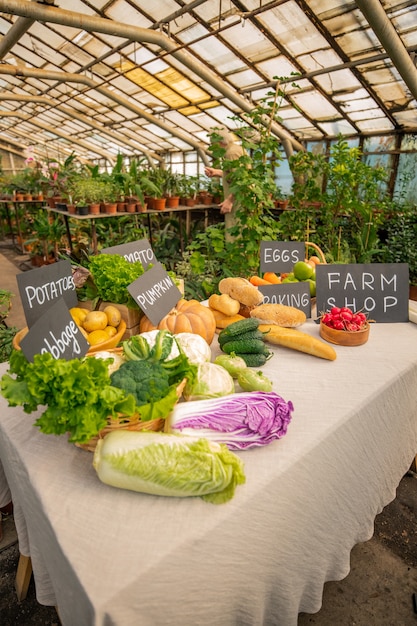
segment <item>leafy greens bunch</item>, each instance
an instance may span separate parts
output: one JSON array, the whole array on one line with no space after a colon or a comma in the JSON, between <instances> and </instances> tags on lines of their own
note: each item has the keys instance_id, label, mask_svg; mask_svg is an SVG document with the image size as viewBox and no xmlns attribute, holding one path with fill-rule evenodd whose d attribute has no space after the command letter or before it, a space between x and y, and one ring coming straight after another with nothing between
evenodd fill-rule
<instances>
[{"instance_id":1,"label":"leafy greens bunch","mask_svg":"<svg viewBox=\"0 0 417 626\"><path fill-rule=\"evenodd\" d=\"M54 359L50 353L36 354L33 362L29 362L21 351L16 350L11 353L9 371L1 377L1 392L8 401L10 406L23 406L25 413L31 413L46 404L46 408L35 423L43 433L59 435L69 433L71 442L86 443L106 426L108 416L117 417L120 413L129 416L135 414L136 406L133 396L112 385L108 371L109 359L99 359L88 357L70 360Z\"/></svg>"},{"instance_id":2,"label":"leafy greens bunch","mask_svg":"<svg viewBox=\"0 0 417 626\"><path fill-rule=\"evenodd\" d=\"M81 293L79 293L79 299L97 299L118 304L124 304L131 308L138 308L127 288L133 282L145 272L141 261L130 262L120 255L114 254L101 254L90 257L88 267L91 277L85 284Z\"/></svg>"}]
</instances>

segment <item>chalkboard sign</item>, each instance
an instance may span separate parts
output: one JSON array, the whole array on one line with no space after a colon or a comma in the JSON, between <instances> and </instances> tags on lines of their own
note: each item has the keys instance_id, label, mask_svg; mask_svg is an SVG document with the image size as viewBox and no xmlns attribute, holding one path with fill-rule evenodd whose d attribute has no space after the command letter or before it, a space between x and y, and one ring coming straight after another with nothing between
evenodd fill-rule
<instances>
[{"instance_id":1,"label":"chalkboard sign","mask_svg":"<svg viewBox=\"0 0 417 626\"><path fill-rule=\"evenodd\" d=\"M265 272L269 271L279 273L286 273L292 271L294 264L299 261L305 259L305 243L301 242L261 241L260 250L260 271Z\"/></svg>"},{"instance_id":2,"label":"chalkboard sign","mask_svg":"<svg viewBox=\"0 0 417 626\"><path fill-rule=\"evenodd\" d=\"M132 297L139 307L154 325L158 325L162 318L170 312L182 297L181 293L162 265L158 262L128 286L128 290Z\"/></svg>"},{"instance_id":3,"label":"chalkboard sign","mask_svg":"<svg viewBox=\"0 0 417 626\"><path fill-rule=\"evenodd\" d=\"M20 346L24 354L29 361L33 361L34 355L49 352L56 359L64 359L69 360L82 357L88 352L89 345L71 316L63 298L61 298L48 307L47 311L36 321L20 342Z\"/></svg>"},{"instance_id":4,"label":"chalkboard sign","mask_svg":"<svg viewBox=\"0 0 417 626\"><path fill-rule=\"evenodd\" d=\"M264 296L263 303L281 304L294 307L304 312L307 318L311 317L311 303L310 286L308 282L296 282L292 283L288 283L260 286L258 288Z\"/></svg>"},{"instance_id":5,"label":"chalkboard sign","mask_svg":"<svg viewBox=\"0 0 417 626\"><path fill-rule=\"evenodd\" d=\"M62 297L69 308L76 306L78 301L75 286L72 275L71 264L69 260L61 260L61 261L19 274L16 276L20 295L27 324L29 328L49 309L52 304Z\"/></svg>"},{"instance_id":6,"label":"chalkboard sign","mask_svg":"<svg viewBox=\"0 0 417 626\"><path fill-rule=\"evenodd\" d=\"M333 306L347 306L353 311L362 311L368 314L369 318L379 322L408 322L409 272L408 264L376 264L320 264L316 266L316 285L317 307L318 313L328 310Z\"/></svg>"},{"instance_id":7,"label":"chalkboard sign","mask_svg":"<svg viewBox=\"0 0 417 626\"><path fill-rule=\"evenodd\" d=\"M141 262L144 269L146 270L151 264L155 264L157 261L148 239L143 239L102 249L100 253L113 254L117 254L123 257L128 261L132 263L137 261Z\"/></svg>"}]
</instances>

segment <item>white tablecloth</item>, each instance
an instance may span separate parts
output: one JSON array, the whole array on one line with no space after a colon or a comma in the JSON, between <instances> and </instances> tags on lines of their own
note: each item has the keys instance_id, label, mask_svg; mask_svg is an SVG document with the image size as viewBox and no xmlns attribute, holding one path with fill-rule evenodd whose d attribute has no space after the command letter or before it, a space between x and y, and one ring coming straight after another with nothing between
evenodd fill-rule
<instances>
[{"instance_id":1,"label":"white tablecloth","mask_svg":"<svg viewBox=\"0 0 417 626\"><path fill-rule=\"evenodd\" d=\"M320 609L324 582L341 579L348 574L351 547L372 537L374 517L395 497L395 490L417 451L417 326L413 324L380 324L372 325L369 343L357 348L336 347L337 361L330 362L279 347L263 371L274 380L274 389L296 407L286 436L267 447L239 453L245 464L246 484L238 487L234 499L225 505L213 505L196 498L174 499L138 494L101 485L92 466L92 454L68 444L66 438L40 434L32 425L36 415L28 415L0 400L0 456L17 506L16 519L21 552L32 557L39 602L58 605L63 625L169 626L227 626L296 625L298 612L315 612ZM302 329L318 336L318 326L310 321Z\"/></svg>"}]
</instances>

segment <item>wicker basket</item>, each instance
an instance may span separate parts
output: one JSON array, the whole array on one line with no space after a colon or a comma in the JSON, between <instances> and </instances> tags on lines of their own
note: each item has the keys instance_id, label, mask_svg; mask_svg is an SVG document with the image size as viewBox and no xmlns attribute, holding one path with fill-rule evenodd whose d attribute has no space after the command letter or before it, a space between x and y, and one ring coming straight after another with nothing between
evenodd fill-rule
<instances>
[{"instance_id":1,"label":"wicker basket","mask_svg":"<svg viewBox=\"0 0 417 626\"><path fill-rule=\"evenodd\" d=\"M327 264L327 262L324 254L320 247L313 243L314 242L307 241L305 242L306 252L306 258L308 258L308 247L313 248L316 252L316 256L321 260L319 261L323 264Z\"/></svg>"},{"instance_id":2,"label":"wicker basket","mask_svg":"<svg viewBox=\"0 0 417 626\"><path fill-rule=\"evenodd\" d=\"M151 431L162 431L164 428L165 419L158 419L142 422L139 415L135 414L133 417L121 416L118 418L108 418L108 425L104 428L94 437L84 444L79 443L75 443L76 446L81 448L90 452L94 452L98 441L111 432L117 430L123 430L138 431L142 430Z\"/></svg>"},{"instance_id":3,"label":"wicker basket","mask_svg":"<svg viewBox=\"0 0 417 626\"><path fill-rule=\"evenodd\" d=\"M86 443L75 443L76 446L81 448L90 452L94 452L97 444L99 440L104 438L109 433L116 430L142 431L164 431L165 421L163 418L145 421L141 421L139 413L132 416L121 415L116 418L108 417L108 422L107 426L100 430L98 434ZM177 396L179 400L187 381L184 378L177 387Z\"/></svg>"}]
</instances>

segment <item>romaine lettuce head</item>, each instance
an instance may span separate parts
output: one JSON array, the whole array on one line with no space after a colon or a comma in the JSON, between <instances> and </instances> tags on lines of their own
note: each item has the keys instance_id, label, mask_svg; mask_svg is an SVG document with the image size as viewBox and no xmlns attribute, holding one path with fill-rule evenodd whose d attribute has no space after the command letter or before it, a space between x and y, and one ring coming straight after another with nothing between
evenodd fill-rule
<instances>
[{"instance_id":1,"label":"romaine lettuce head","mask_svg":"<svg viewBox=\"0 0 417 626\"><path fill-rule=\"evenodd\" d=\"M119 430L110 433L98 443L94 454L93 465L101 481L106 484L116 487L149 494L180 497L199 496L205 500L217 504L226 502L233 497L236 486L245 482L244 470L242 461L224 445L215 443L202 438L155 432L143 431L136 432Z\"/></svg>"}]
</instances>

